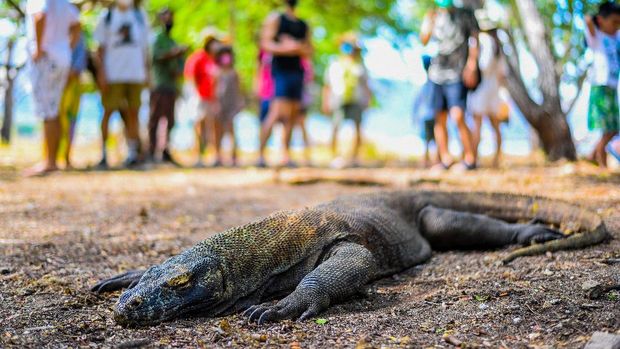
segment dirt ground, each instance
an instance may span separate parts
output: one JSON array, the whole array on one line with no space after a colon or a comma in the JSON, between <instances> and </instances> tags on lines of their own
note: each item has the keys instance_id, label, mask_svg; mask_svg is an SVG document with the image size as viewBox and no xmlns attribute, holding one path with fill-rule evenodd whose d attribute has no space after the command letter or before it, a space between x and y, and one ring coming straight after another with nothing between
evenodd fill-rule
<instances>
[{"instance_id":1,"label":"dirt ground","mask_svg":"<svg viewBox=\"0 0 620 349\"><path fill-rule=\"evenodd\" d=\"M404 169L356 170L335 173L315 170L282 172L247 170L180 170L162 169L150 172L68 173L33 179L20 179L14 169L0 167L0 347L288 347L293 348L378 347L447 348L461 343L461 347L522 348L582 348L594 331L620 332L620 293L614 291L595 301L584 298L583 282L620 283L620 265L604 263L620 258L620 174L600 172L584 164L547 167L522 166L508 171L483 170L470 174L433 175L424 171ZM261 326L249 324L241 317L183 319L149 328L124 329L112 321L112 308L119 294L96 296L87 290L99 279L130 269L142 268L160 262L212 234L281 209L300 208L348 194L369 192L410 186L441 189L516 192L564 199L599 210L617 239L605 244L582 250L522 258L505 267L495 264L510 248L497 251L436 253L428 263L370 285L366 296L354 298L321 314L321 321L297 322L288 321Z\"/></svg>"}]
</instances>

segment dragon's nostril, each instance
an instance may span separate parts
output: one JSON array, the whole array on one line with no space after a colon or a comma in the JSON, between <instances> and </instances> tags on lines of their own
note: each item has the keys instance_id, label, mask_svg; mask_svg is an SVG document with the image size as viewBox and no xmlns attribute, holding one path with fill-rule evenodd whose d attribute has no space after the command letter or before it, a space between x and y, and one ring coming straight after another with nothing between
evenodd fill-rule
<instances>
[{"instance_id":1,"label":"dragon's nostril","mask_svg":"<svg viewBox=\"0 0 620 349\"><path fill-rule=\"evenodd\" d=\"M144 300L140 297L134 297L129 304L130 307L135 307L140 305L143 301Z\"/></svg>"}]
</instances>

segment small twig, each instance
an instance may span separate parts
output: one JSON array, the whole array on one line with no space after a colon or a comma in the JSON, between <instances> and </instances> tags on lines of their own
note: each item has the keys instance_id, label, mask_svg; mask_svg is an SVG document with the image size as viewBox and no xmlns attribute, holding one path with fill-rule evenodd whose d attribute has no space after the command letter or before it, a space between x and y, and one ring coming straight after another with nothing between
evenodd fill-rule
<instances>
[{"instance_id":1,"label":"small twig","mask_svg":"<svg viewBox=\"0 0 620 349\"><path fill-rule=\"evenodd\" d=\"M608 265L619 264L620 262L620 258L611 258L603 260L600 262Z\"/></svg>"}]
</instances>

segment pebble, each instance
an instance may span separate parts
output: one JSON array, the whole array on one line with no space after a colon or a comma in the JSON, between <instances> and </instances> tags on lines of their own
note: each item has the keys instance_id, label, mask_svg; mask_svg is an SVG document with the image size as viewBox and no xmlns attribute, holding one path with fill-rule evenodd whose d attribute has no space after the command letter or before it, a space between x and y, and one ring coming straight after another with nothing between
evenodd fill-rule
<instances>
[{"instance_id":1,"label":"pebble","mask_svg":"<svg viewBox=\"0 0 620 349\"><path fill-rule=\"evenodd\" d=\"M513 324L517 325L522 322L522 318L520 317L516 317L512 319L513 323Z\"/></svg>"},{"instance_id":2,"label":"pebble","mask_svg":"<svg viewBox=\"0 0 620 349\"><path fill-rule=\"evenodd\" d=\"M483 303L479 305L479 309L481 310L485 310L489 308L489 306L485 303Z\"/></svg>"}]
</instances>

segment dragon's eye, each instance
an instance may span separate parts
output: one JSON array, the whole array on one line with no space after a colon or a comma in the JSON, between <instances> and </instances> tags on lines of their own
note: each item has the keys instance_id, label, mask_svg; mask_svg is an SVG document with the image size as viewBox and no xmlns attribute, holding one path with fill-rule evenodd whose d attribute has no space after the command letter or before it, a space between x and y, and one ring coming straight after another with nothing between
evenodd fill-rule
<instances>
[{"instance_id":1,"label":"dragon's eye","mask_svg":"<svg viewBox=\"0 0 620 349\"><path fill-rule=\"evenodd\" d=\"M186 285L189 283L191 275L187 273L174 277L167 281L167 285L170 287L178 288Z\"/></svg>"}]
</instances>

